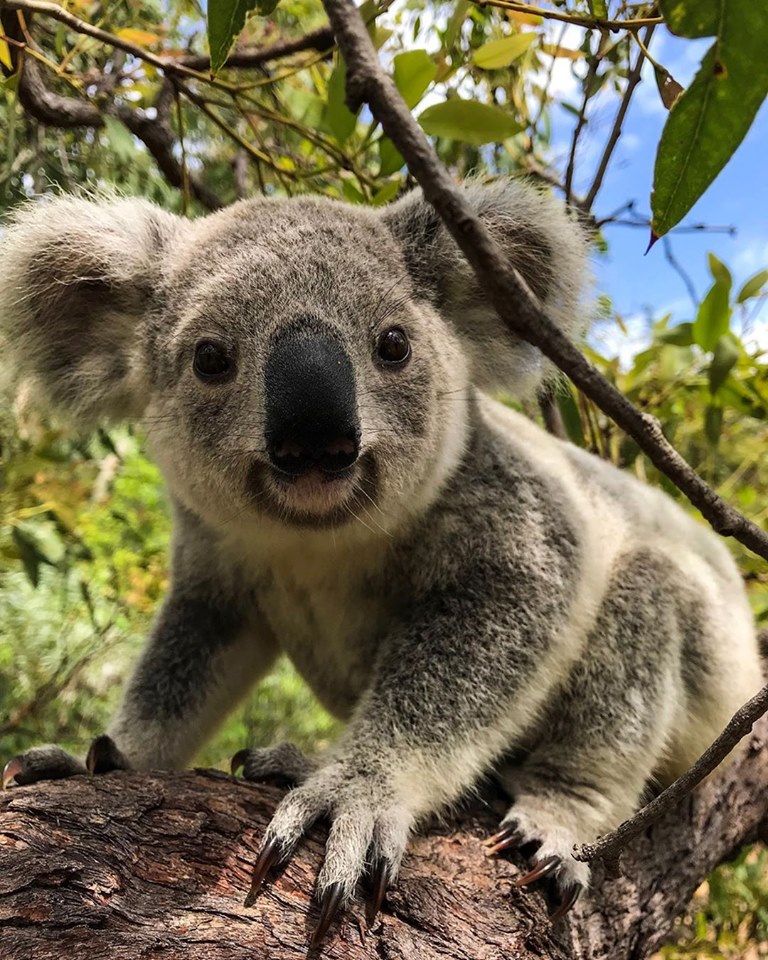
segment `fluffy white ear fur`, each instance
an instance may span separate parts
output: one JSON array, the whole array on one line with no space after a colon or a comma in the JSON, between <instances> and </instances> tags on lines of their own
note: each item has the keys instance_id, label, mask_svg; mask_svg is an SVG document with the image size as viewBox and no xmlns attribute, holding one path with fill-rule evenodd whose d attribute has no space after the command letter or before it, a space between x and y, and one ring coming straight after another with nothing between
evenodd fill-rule
<instances>
[{"instance_id":1,"label":"fluffy white ear fur","mask_svg":"<svg viewBox=\"0 0 768 960\"><path fill-rule=\"evenodd\" d=\"M409 270L420 293L430 300L459 333L470 351L473 381L484 390L505 389L517 395L527 395L551 372L538 350L514 337L498 316L479 286L473 271L432 207L424 200L420 191L415 191L382 211L383 217L403 245ZM468 200L505 250L551 318L568 336L576 337L585 329L587 310L583 294L590 278L587 264L588 244L585 234L563 204L520 180L504 180L485 185L470 182L465 188Z\"/></svg>"},{"instance_id":2,"label":"fluffy white ear fur","mask_svg":"<svg viewBox=\"0 0 768 960\"><path fill-rule=\"evenodd\" d=\"M163 251L185 222L147 202L134 199L91 200L67 195L32 203L20 207L0 237L0 339L3 361L15 383L25 382L44 409L61 416L82 430L98 422L140 416L149 394L144 359L146 322L160 302Z\"/></svg>"}]
</instances>

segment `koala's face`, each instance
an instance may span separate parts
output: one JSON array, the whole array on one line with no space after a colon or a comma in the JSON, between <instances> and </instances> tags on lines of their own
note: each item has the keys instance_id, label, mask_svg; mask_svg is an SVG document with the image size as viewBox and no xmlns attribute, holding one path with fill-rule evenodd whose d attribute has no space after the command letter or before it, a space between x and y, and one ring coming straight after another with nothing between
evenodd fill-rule
<instances>
[{"instance_id":1,"label":"koala's face","mask_svg":"<svg viewBox=\"0 0 768 960\"><path fill-rule=\"evenodd\" d=\"M150 328L149 358L154 383L146 418L152 446L176 492L192 509L215 521L261 513L287 524L335 526L358 523L388 529L431 494L445 473L445 449L462 447L468 367L458 336L413 286L401 244L387 224L368 210L313 200L247 203L196 224L178 247L170 265L165 306Z\"/></svg>"},{"instance_id":2,"label":"koala's face","mask_svg":"<svg viewBox=\"0 0 768 960\"><path fill-rule=\"evenodd\" d=\"M464 453L472 388L529 391L542 377L537 351L512 337L493 311L463 258L433 210L415 193L391 206L379 211L320 199L245 201L194 223L134 200L95 202L64 197L22 210L8 230L0 255L0 331L18 377L34 380L44 399L84 427L106 418L144 417L153 449L175 493L185 506L212 523L246 524L255 517L294 527L355 527L387 531L430 502ZM556 322L569 331L580 324L579 291L584 274L584 240L559 206L518 182L469 187L466 194Z\"/></svg>"}]
</instances>

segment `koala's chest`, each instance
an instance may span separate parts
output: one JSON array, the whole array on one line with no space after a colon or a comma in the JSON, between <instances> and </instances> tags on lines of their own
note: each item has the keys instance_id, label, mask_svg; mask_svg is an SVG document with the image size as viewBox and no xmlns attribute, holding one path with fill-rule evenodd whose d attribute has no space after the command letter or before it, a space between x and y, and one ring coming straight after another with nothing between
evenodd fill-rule
<instances>
[{"instance_id":1,"label":"koala's chest","mask_svg":"<svg viewBox=\"0 0 768 960\"><path fill-rule=\"evenodd\" d=\"M281 648L289 657L326 708L341 718L348 716L369 681L377 647L386 629L388 605L381 578L343 565L335 567L330 561L320 566L275 565L258 590L260 606Z\"/></svg>"}]
</instances>

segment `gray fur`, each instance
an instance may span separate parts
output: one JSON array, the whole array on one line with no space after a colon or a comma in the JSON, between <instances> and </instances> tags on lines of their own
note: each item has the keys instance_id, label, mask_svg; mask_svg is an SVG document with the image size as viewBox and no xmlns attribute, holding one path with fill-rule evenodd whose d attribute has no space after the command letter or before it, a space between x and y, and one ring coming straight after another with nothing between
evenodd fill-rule
<instances>
[{"instance_id":1,"label":"gray fur","mask_svg":"<svg viewBox=\"0 0 768 960\"><path fill-rule=\"evenodd\" d=\"M302 765L290 751L251 751L244 763L249 777L284 775L300 783L282 802L267 835L289 850L311 822L327 814L333 822L319 888L338 882L350 897L368 863L381 860L394 878L413 824L457 799L494 768L516 798L507 818L561 859L560 881L587 883L588 869L570 858L572 843L592 840L633 811L651 777L668 778L685 768L761 683L755 631L738 572L721 541L661 494L543 432L482 392L496 386L528 394L547 372L536 350L508 335L446 231L417 193L379 212L318 199L245 201L191 224L134 201L95 202L68 198L21 209L8 232L0 260L0 326L13 367L51 408L85 428L101 417L143 417L152 447L168 481L177 517L171 590L109 734L131 767L186 764L229 708L285 652L329 710L350 722L340 742L315 765ZM360 458L334 485L290 485L270 467L265 432L265 367L276 335L304 324L340 343L354 373L355 422L360 423ZM553 318L574 337L584 325L585 240L560 207L523 184L468 187L468 196ZM235 365L226 383L204 383L191 372L197 342L216 339ZM412 355L402 368L384 368L375 359L377 336L391 326L407 331Z\"/></svg>"}]
</instances>

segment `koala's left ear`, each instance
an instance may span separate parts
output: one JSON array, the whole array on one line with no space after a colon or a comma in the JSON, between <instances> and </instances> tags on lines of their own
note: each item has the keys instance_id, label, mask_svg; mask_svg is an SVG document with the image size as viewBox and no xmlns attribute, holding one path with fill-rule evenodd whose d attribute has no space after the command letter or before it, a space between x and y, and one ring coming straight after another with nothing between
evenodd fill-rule
<instances>
[{"instance_id":1,"label":"koala's left ear","mask_svg":"<svg viewBox=\"0 0 768 960\"><path fill-rule=\"evenodd\" d=\"M149 390L146 358L148 353L147 323L160 307L163 263L170 243L186 222L148 203L135 199L91 200L61 195L53 200L22 205L0 238L0 356L13 381L31 384L34 398L47 410L61 414L81 430L100 422L139 416L147 402Z\"/></svg>"},{"instance_id":2,"label":"koala's left ear","mask_svg":"<svg viewBox=\"0 0 768 960\"><path fill-rule=\"evenodd\" d=\"M548 366L537 349L513 336L494 310L470 267L432 206L423 199L420 191L415 191L381 211L385 221L403 246L406 264L418 294L431 302L461 337L470 356L473 382L485 390L504 389L519 395L531 392L548 373ZM466 196L550 316L571 337L583 331L586 310L581 298L588 279L587 261L588 243L579 225L566 212L564 205L526 183L505 179L488 185L472 184L465 186Z\"/></svg>"}]
</instances>

